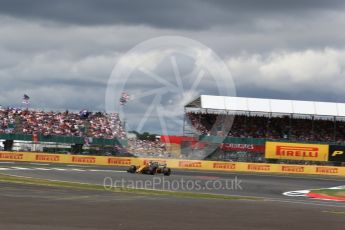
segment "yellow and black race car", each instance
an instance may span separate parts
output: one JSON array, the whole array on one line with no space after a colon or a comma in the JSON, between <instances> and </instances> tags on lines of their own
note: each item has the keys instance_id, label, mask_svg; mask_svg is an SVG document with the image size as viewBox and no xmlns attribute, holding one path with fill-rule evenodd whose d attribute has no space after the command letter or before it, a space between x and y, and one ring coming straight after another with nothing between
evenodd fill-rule
<instances>
[{"instance_id":1,"label":"yellow and black race car","mask_svg":"<svg viewBox=\"0 0 345 230\"><path fill-rule=\"evenodd\" d=\"M144 174L155 175L156 173L165 175L166 176L170 176L171 172L171 169L166 166L168 165L164 164L160 164L159 162L149 161L148 163L140 166L132 165L131 165L127 171L129 173L135 173Z\"/></svg>"}]
</instances>

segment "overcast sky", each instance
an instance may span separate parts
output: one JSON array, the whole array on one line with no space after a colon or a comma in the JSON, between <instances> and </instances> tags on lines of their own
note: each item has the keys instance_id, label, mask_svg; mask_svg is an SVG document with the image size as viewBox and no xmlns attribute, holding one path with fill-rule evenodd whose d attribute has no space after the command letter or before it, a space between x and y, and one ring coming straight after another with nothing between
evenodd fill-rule
<instances>
[{"instance_id":1,"label":"overcast sky","mask_svg":"<svg viewBox=\"0 0 345 230\"><path fill-rule=\"evenodd\" d=\"M4 106L21 106L21 99L24 92L31 97L31 106L35 108L80 110L85 108L95 111L105 111L105 94L109 78L114 67L123 54L145 40L161 36L173 35L186 37L200 42L214 51L227 65L232 74L238 96L285 99L333 101L345 102L345 1L341 0L218 0L176 0L172 1L156 0L135 1L97 0L36 0L0 0L0 104ZM142 78L137 74L137 90Z\"/></svg>"}]
</instances>

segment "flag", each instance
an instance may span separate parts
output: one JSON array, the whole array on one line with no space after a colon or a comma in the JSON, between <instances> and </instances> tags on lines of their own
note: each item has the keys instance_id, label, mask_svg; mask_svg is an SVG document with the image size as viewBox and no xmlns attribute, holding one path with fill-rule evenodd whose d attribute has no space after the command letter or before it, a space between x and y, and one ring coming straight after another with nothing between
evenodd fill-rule
<instances>
[{"instance_id":1,"label":"flag","mask_svg":"<svg viewBox=\"0 0 345 230\"><path fill-rule=\"evenodd\" d=\"M29 99L30 101L30 97L26 94L24 94L22 103L27 105L30 103Z\"/></svg>"},{"instance_id":2,"label":"flag","mask_svg":"<svg viewBox=\"0 0 345 230\"><path fill-rule=\"evenodd\" d=\"M130 99L130 95L128 93L124 92L121 94L120 103L121 105L125 105Z\"/></svg>"}]
</instances>

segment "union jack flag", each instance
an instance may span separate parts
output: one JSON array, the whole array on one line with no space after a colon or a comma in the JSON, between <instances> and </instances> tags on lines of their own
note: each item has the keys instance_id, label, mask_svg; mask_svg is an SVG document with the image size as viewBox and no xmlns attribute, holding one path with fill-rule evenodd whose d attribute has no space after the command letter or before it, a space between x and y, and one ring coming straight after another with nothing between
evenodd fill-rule
<instances>
[{"instance_id":1,"label":"union jack flag","mask_svg":"<svg viewBox=\"0 0 345 230\"><path fill-rule=\"evenodd\" d=\"M121 105L125 105L130 99L130 95L128 93L124 92L121 94L120 103Z\"/></svg>"}]
</instances>

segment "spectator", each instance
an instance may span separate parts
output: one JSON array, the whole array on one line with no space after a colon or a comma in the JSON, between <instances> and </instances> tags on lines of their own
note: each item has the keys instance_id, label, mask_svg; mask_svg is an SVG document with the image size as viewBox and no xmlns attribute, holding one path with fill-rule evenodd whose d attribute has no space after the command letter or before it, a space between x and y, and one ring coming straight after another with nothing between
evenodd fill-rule
<instances>
[{"instance_id":1,"label":"spectator","mask_svg":"<svg viewBox=\"0 0 345 230\"><path fill-rule=\"evenodd\" d=\"M158 140L153 141L147 140L129 139L128 142L128 151L133 154L138 156L145 157L169 157L169 153L167 152L165 144Z\"/></svg>"},{"instance_id":2,"label":"spectator","mask_svg":"<svg viewBox=\"0 0 345 230\"><path fill-rule=\"evenodd\" d=\"M72 113L68 111L64 112L49 112L30 110L24 110L12 108L0 109L0 117L1 121L0 126L0 133L3 133L13 126L16 133L31 134L37 133L47 136L51 135L62 136L75 136L111 139L120 138L125 138L126 134L121 122L118 114L114 113L112 114L83 112L82 115L79 113Z\"/></svg>"},{"instance_id":3,"label":"spectator","mask_svg":"<svg viewBox=\"0 0 345 230\"><path fill-rule=\"evenodd\" d=\"M345 121L341 120L334 121L333 119L326 119L302 117L298 117L290 118L290 116L275 117L261 116L236 115L232 117L234 121L230 131L227 135L231 137L250 138L285 139L289 139L291 141L298 141L309 142L313 141L328 142L337 142L341 143L345 142ZM224 115L207 114L187 113L188 117L191 124L196 130L205 135L217 135L217 133L212 133L212 127L217 119L217 116L222 116Z\"/></svg>"}]
</instances>

